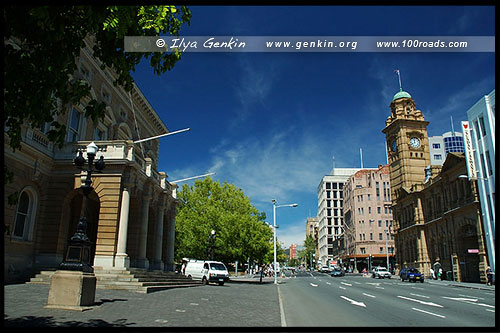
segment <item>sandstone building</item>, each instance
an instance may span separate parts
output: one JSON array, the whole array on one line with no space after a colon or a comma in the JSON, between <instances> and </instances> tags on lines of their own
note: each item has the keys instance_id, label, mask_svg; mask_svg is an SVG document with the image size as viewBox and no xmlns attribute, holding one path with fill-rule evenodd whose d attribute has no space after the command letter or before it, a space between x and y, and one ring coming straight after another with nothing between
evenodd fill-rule
<instances>
[{"instance_id":1,"label":"sandstone building","mask_svg":"<svg viewBox=\"0 0 500 333\"><path fill-rule=\"evenodd\" d=\"M410 94L400 89L390 104L391 114L386 121L386 126L382 131L386 136L386 140L390 172L391 194L394 225L397 271L405 267L416 267L428 277L431 266L439 261L447 277L460 281L478 282L485 281L485 268L487 261L478 192L476 182L459 176L467 174L464 154L452 152L448 154L442 166L430 165L429 142L427 131L428 122L421 111L416 109L416 105Z\"/></svg>"},{"instance_id":2,"label":"sandstone building","mask_svg":"<svg viewBox=\"0 0 500 333\"><path fill-rule=\"evenodd\" d=\"M102 70L100 61L93 57L88 40L77 61L78 71L73 74L75 78L88 81L92 88L92 96L107 104L105 118L96 124L83 116L82 109L87 101L77 105L62 105L68 111L57 119L59 123L66 125L68 131L65 145L60 149L49 142L46 135L49 125L39 129L33 129L25 124L22 131L22 149L13 152L9 145L4 145L4 162L7 168L15 173L13 181L5 186L4 222L9 232L4 233L4 281L25 281L36 272L44 269L57 268L63 259L68 240L74 234L81 212L83 195L79 186L87 173L78 171L72 161L92 140L99 148L96 159L103 155L106 165L103 173L93 173L93 189L89 197L88 227L87 232L94 246L92 257L93 266L112 269L136 267L152 270L169 271L174 270L174 243L176 204L175 193L176 185L168 182L166 173L158 170L159 139L134 144L135 140L168 133L168 129L136 85L130 94L113 85L115 74L109 69ZM17 205L8 205L7 196L15 192L19 193Z\"/></svg>"}]
</instances>

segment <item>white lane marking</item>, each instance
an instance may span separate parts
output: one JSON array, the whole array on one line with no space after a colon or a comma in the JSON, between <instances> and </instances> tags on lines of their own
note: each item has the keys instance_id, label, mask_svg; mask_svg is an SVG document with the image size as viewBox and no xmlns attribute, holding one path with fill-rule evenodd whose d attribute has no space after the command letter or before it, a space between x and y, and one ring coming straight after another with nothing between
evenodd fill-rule
<instances>
[{"instance_id":1,"label":"white lane marking","mask_svg":"<svg viewBox=\"0 0 500 333\"><path fill-rule=\"evenodd\" d=\"M430 297L422 295L411 293L409 294L415 296L426 298L428 298L426 299L430 298Z\"/></svg>"},{"instance_id":2,"label":"white lane marking","mask_svg":"<svg viewBox=\"0 0 500 333\"><path fill-rule=\"evenodd\" d=\"M168 321L169 320L161 319L156 319L155 322L162 323L167 323Z\"/></svg>"},{"instance_id":3,"label":"white lane marking","mask_svg":"<svg viewBox=\"0 0 500 333\"><path fill-rule=\"evenodd\" d=\"M425 290L423 288L415 287L410 287L414 289Z\"/></svg>"},{"instance_id":4,"label":"white lane marking","mask_svg":"<svg viewBox=\"0 0 500 333\"><path fill-rule=\"evenodd\" d=\"M376 296L371 295L364 293L363 294L363 295L374 298L376 298Z\"/></svg>"},{"instance_id":5,"label":"white lane marking","mask_svg":"<svg viewBox=\"0 0 500 333\"><path fill-rule=\"evenodd\" d=\"M176 312L180 312L183 313L187 311L185 310L184 310L176 309Z\"/></svg>"},{"instance_id":6,"label":"white lane marking","mask_svg":"<svg viewBox=\"0 0 500 333\"><path fill-rule=\"evenodd\" d=\"M284 310L281 293L280 291L280 287L278 285L278 294L280 310L281 324L282 327L286 327L286 322Z\"/></svg>"},{"instance_id":7,"label":"white lane marking","mask_svg":"<svg viewBox=\"0 0 500 333\"><path fill-rule=\"evenodd\" d=\"M330 282L326 282L327 285L331 285L331 283Z\"/></svg>"},{"instance_id":8,"label":"white lane marking","mask_svg":"<svg viewBox=\"0 0 500 333\"><path fill-rule=\"evenodd\" d=\"M339 286L339 288L344 290L347 289L341 286Z\"/></svg>"},{"instance_id":9,"label":"white lane marking","mask_svg":"<svg viewBox=\"0 0 500 333\"><path fill-rule=\"evenodd\" d=\"M200 305L197 303L190 303L190 305L196 306Z\"/></svg>"},{"instance_id":10,"label":"white lane marking","mask_svg":"<svg viewBox=\"0 0 500 333\"><path fill-rule=\"evenodd\" d=\"M201 300L208 301L210 299L205 298L201 298Z\"/></svg>"},{"instance_id":11,"label":"white lane marking","mask_svg":"<svg viewBox=\"0 0 500 333\"><path fill-rule=\"evenodd\" d=\"M484 310L495 313L495 310L487 309Z\"/></svg>"},{"instance_id":12,"label":"white lane marking","mask_svg":"<svg viewBox=\"0 0 500 333\"><path fill-rule=\"evenodd\" d=\"M475 298L484 300L484 298L475 296L466 295L462 294L458 294L458 296L461 296L471 298Z\"/></svg>"},{"instance_id":13,"label":"white lane marking","mask_svg":"<svg viewBox=\"0 0 500 333\"><path fill-rule=\"evenodd\" d=\"M309 284L313 287L318 287L318 285L311 283Z\"/></svg>"},{"instance_id":14,"label":"white lane marking","mask_svg":"<svg viewBox=\"0 0 500 333\"><path fill-rule=\"evenodd\" d=\"M430 302L426 302L419 300L406 297L402 296L397 296L397 297L408 300L420 303L424 305L428 305L433 306L440 307L442 308L444 306L434 303Z\"/></svg>"},{"instance_id":15,"label":"white lane marking","mask_svg":"<svg viewBox=\"0 0 500 333\"><path fill-rule=\"evenodd\" d=\"M342 298L350 302L351 304L359 306L366 307L366 305L362 302L358 302L348 298L344 296L339 296Z\"/></svg>"},{"instance_id":16,"label":"white lane marking","mask_svg":"<svg viewBox=\"0 0 500 333\"><path fill-rule=\"evenodd\" d=\"M341 283L341 284L349 286L351 286L353 285L348 283L342 282Z\"/></svg>"},{"instance_id":17,"label":"white lane marking","mask_svg":"<svg viewBox=\"0 0 500 333\"><path fill-rule=\"evenodd\" d=\"M374 288L382 289L386 289L384 287L377 286Z\"/></svg>"},{"instance_id":18,"label":"white lane marking","mask_svg":"<svg viewBox=\"0 0 500 333\"><path fill-rule=\"evenodd\" d=\"M415 308L413 308L411 309L417 311L432 315L443 318L447 318L445 316L437 314L430 312Z\"/></svg>"},{"instance_id":19,"label":"white lane marking","mask_svg":"<svg viewBox=\"0 0 500 333\"><path fill-rule=\"evenodd\" d=\"M476 298L457 298L442 296L442 298L444 298L452 300L468 302L476 302L479 300Z\"/></svg>"},{"instance_id":20,"label":"white lane marking","mask_svg":"<svg viewBox=\"0 0 500 333\"><path fill-rule=\"evenodd\" d=\"M354 283L359 285L360 284L362 283L354 281Z\"/></svg>"}]
</instances>

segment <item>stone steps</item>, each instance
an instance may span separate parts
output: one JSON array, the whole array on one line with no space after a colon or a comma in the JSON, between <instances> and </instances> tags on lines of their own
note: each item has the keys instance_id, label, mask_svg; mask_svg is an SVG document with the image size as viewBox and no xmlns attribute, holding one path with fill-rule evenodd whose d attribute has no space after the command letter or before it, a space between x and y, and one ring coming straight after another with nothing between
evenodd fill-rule
<instances>
[{"instance_id":1,"label":"stone steps","mask_svg":"<svg viewBox=\"0 0 500 333\"><path fill-rule=\"evenodd\" d=\"M129 269L107 269L100 267L94 267L94 273L96 277L96 288L102 289L125 290L143 293L148 293L173 288L195 287L203 284L199 281L195 281L182 275L171 272L149 271L142 269L133 268ZM50 284L51 277L55 272L55 270L44 270L35 275L27 284Z\"/></svg>"}]
</instances>

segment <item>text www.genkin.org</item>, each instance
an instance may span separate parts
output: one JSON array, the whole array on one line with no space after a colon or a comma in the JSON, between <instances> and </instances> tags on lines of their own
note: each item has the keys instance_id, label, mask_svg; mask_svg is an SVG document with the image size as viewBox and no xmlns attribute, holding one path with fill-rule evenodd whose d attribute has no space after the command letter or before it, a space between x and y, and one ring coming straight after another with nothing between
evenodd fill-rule
<instances>
[{"instance_id":1,"label":"text www.genkin.org","mask_svg":"<svg viewBox=\"0 0 500 333\"><path fill-rule=\"evenodd\" d=\"M298 50L310 48L308 49L336 48L349 48L352 50L356 50L357 46L357 41L341 41L337 42L317 39L318 40L306 41L266 41L266 48L272 49L289 48Z\"/></svg>"}]
</instances>

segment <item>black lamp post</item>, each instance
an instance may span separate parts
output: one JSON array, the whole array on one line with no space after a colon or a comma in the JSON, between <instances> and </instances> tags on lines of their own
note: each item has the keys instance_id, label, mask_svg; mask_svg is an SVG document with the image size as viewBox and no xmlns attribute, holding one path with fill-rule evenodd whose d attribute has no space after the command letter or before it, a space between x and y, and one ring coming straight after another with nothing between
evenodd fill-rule
<instances>
[{"instance_id":1,"label":"black lamp post","mask_svg":"<svg viewBox=\"0 0 500 333\"><path fill-rule=\"evenodd\" d=\"M102 155L94 164L94 161L98 148L93 141L87 147L88 167L86 171L87 175L83 185L81 187L84 197L83 206L84 204L83 216L80 217L75 234L69 239L66 255L64 261L61 263L59 268L63 270L69 270L93 273L93 269L90 263L91 243L87 235L87 224L88 202L88 196L93 189L91 185L92 183L91 177L93 172L101 172L105 167L104 159ZM74 160L75 165L80 169L83 170L86 161L81 150L78 155ZM93 165L95 166L95 170L93 169Z\"/></svg>"}]
</instances>

